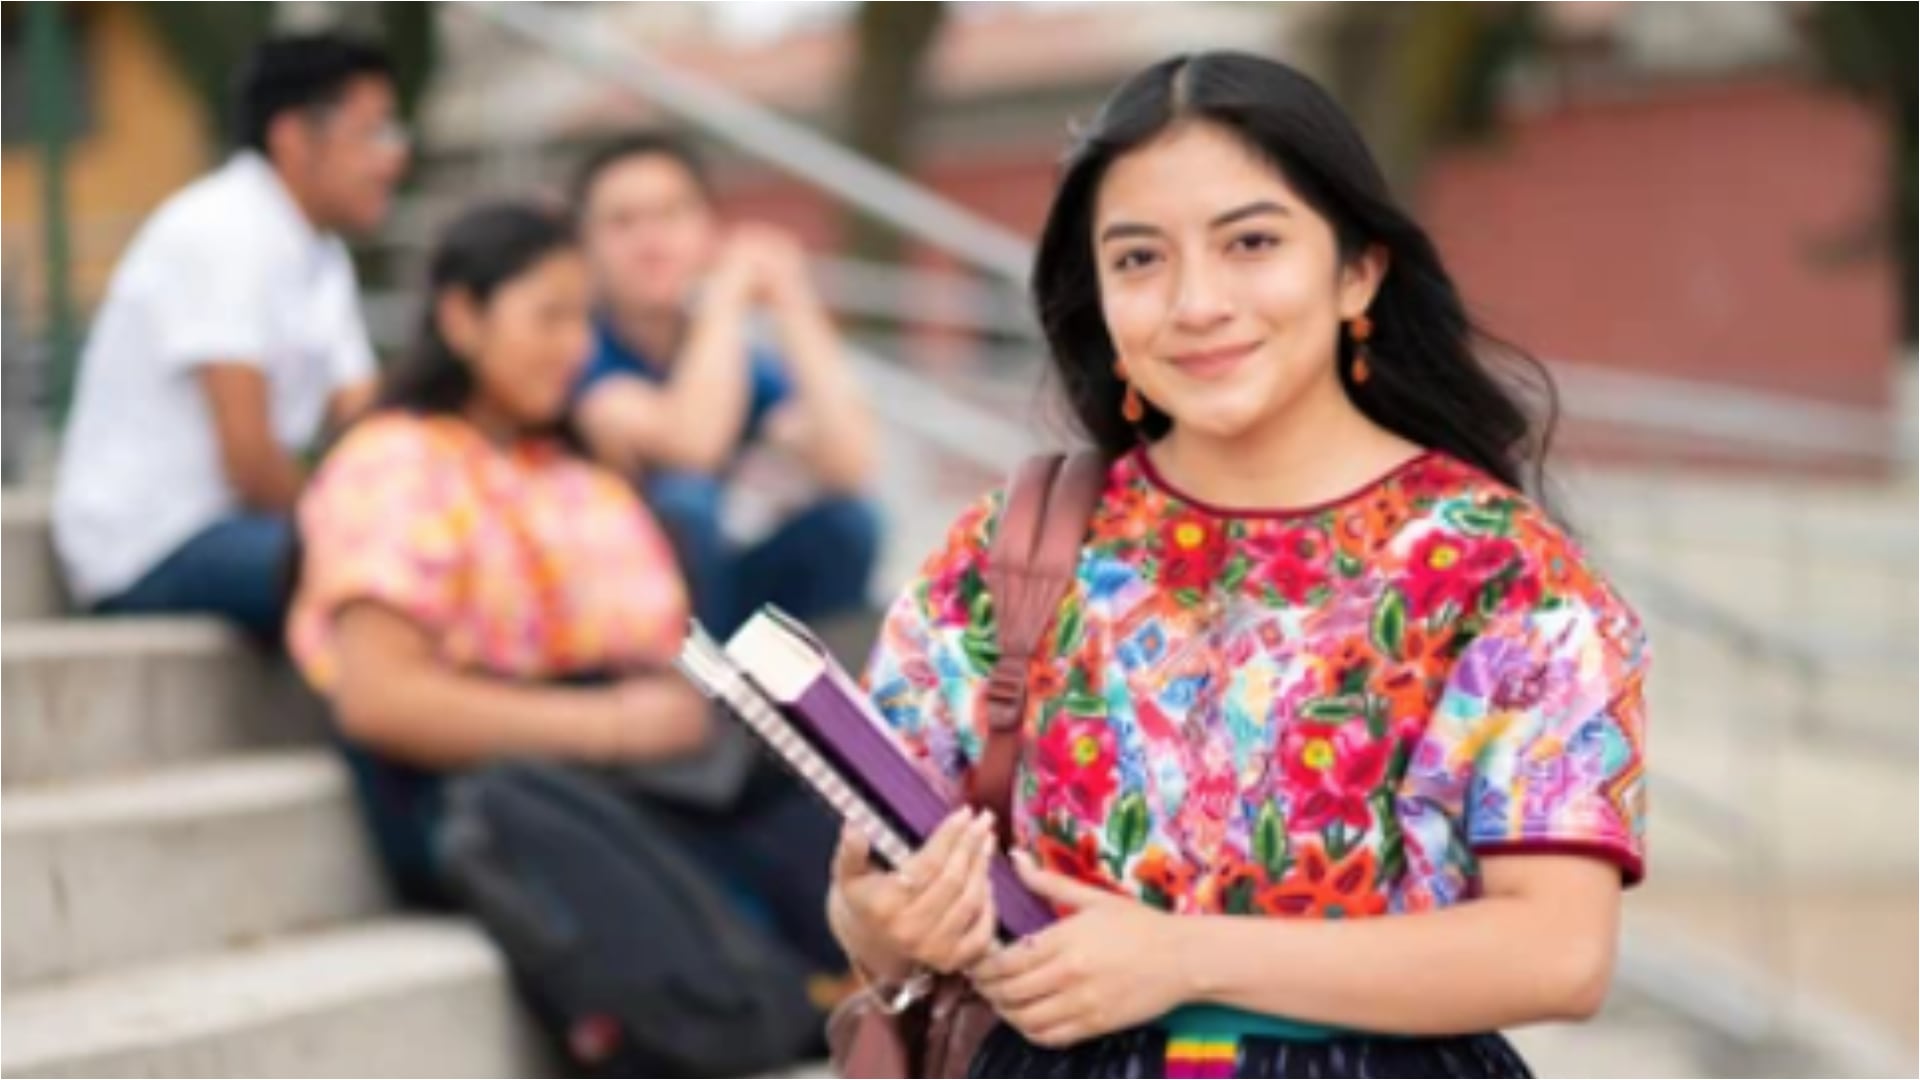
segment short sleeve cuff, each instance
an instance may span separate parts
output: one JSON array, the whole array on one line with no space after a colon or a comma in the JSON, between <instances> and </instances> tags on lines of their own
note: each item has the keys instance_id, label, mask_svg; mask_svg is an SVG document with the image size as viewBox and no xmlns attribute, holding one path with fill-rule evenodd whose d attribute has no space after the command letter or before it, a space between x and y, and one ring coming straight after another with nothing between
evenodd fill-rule
<instances>
[{"instance_id":1,"label":"short sleeve cuff","mask_svg":"<svg viewBox=\"0 0 1920 1080\"><path fill-rule=\"evenodd\" d=\"M1643 854L1634 847L1614 841L1579 838L1538 837L1473 842L1472 849L1476 857L1499 857L1513 855L1558 855L1590 858L1613 864L1621 871L1623 887L1630 888L1639 884L1645 877L1645 862Z\"/></svg>"}]
</instances>

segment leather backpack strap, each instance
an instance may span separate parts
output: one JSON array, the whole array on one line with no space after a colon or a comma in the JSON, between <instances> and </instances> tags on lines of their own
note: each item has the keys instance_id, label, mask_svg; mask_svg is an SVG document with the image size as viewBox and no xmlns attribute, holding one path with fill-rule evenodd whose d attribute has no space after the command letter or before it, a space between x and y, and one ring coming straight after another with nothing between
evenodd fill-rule
<instances>
[{"instance_id":1,"label":"leather backpack strap","mask_svg":"<svg viewBox=\"0 0 1920 1080\"><path fill-rule=\"evenodd\" d=\"M1012 786L1021 748L1030 666L1076 573L1086 531L1106 485L1107 463L1097 451L1081 451L1070 456L1042 454L1023 463L1013 475L983 576L992 599L998 657L986 685L986 743L981 761L970 775L968 795L972 806L993 811L1003 844L1009 839Z\"/></svg>"}]
</instances>

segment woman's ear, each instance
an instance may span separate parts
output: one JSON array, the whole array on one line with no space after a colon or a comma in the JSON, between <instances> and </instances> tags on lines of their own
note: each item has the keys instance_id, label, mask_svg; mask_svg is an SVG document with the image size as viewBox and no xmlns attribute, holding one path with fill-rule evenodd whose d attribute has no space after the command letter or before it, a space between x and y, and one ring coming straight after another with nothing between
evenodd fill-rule
<instances>
[{"instance_id":1,"label":"woman's ear","mask_svg":"<svg viewBox=\"0 0 1920 1080\"><path fill-rule=\"evenodd\" d=\"M1369 245L1358 256L1346 262L1342 269L1339 300L1340 317L1343 321L1362 315L1370 308L1389 269L1390 255L1385 245L1374 243Z\"/></svg>"},{"instance_id":2,"label":"woman's ear","mask_svg":"<svg viewBox=\"0 0 1920 1080\"><path fill-rule=\"evenodd\" d=\"M435 300L434 316L442 339L458 358L464 361L469 360L479 352L483 336L481 314L472 294L464 288L443 289Z\"/></svg>"}]
</instances>

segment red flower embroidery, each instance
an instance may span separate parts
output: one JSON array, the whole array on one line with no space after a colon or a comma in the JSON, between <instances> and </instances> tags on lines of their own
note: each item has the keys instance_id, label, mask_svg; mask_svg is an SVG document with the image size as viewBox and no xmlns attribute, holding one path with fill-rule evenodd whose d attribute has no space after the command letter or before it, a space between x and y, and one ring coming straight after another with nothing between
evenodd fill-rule
<instances>
[{"instance_id":1,"label":"red flower embroidery","mask_svg":"<svg viewBox=\"0 0 1920 1080\"><path fill-rule=\"evenodd\" d=\"M1105 880L1100 868L1097 840L1091 832L1078 832L1070 846L1049 829L1041 829L1036 844L1037 859L1042 867L1080 881L1110 889L1112 884Z\"/></svg>"},{"instance_id":2,"label":"red flower embroidery","mask_svg":"<svg viewBox=\"0 0 1920 1080\"><path fill-rule=\"evenodd\" d=\"M1164 526L1161 533L1162 566L1161 575L1162 584L1169 589L1204 589L1212 583L1223 559L1225 550L1224 536L1217 523L1197 513L1187 511L1174 515Z\"/></svg>"},{"instance_id":3,"label":"red flower embroidery","mask_svg":"<svg viewBox=\"0 0 1920 1080\"><path fill-rule=\"evenodd\" d=\"M1097 821L1102 817L1117 785L1114 763L1116 750L1113 732L1103 720L1061 714L1051 725L1037 746L1042 803L1049 806L1063 800L1073 816L1082 821Z\"/></svg>"},{"instance_id":4,"label":"red flower embroidery","mask_svg":"<svg viewBox=\"0 0 1920 1080\"><path fill-rule=\"evenodd\" d=\"M1064 693L1066 688L1066 679L1062 673L1060 664L1043 658L1037 658L1030 669L1028 685L1028 701L1036 705L1050 700Z\"/></svg>"},{"instance_id":5,"label":"red flower embroidery","mask_svg":"<svg viewBox=\"0 0 1920 1080\"><path fill-rule=\"evenodd\" d=\"M1406 592L1410 613L1417 618L1422 618L1437 610L1450 600L1463 607L1470 601L1476 581L1465 565L1470 556L1469 544L1458 536L1443 532L1434 532L1420 540L1409 559Z\"/></svg>"},{"instance_id":6,"label":"red flower embroidery","mask_svg":"<svg viewBox=\"0 0 1920 1080\"><path fill-rule=\"evenodd\" d=\"M1175 906L1190 893L1196 876L1195 869L1183 860L1169 854L1156 846L1138 861L1132 875L1143 887L1157 892Z\"/></svg>"},{"instance_id":7,"label":"red flower embroidery","mask_svg":"<svg viewBox=\"0 0 1920 1080\"><path fill-rule=\"evenodd\" d=\"M1290 528L1269 539L1265 545L1266 578L1289 604L1304 604L1313 589L1327 581L1330 551L1325 537L1316 528Z\"/></svg>"},{"instance_id":8,"label":"red flower embroidery","mask_svg":"<svg viewBox=\"0 0 1920 1080\"><path fill-rule=\"evenodd\" d=\"M1387 907L1387 898L1376 891L1377 864L1372 850L1365 847L1355 849L1337 863L1332 862L1320 845L1307 845L1301 853L1299 863L1283 882L1264 889L1259 896L1259 907L1268 914L1325 918L1361 917L1383 914Z\"/></svg>"},{"instance_id":9,"label":"red flower embroidery","mask_svg":"<svg viewBox=\"0 0 1920 1080\"><path fill-rule=\"evenodd\" d=\"M1201 910L1233 914L1247 914L1256 902L1259 889L1266 884L1266 876L1262 869L1228 851L1221 856L1221 866L1201 885L1198 901Z\"/></svg>"},{"instance_id":10,"label":"red flower embroidery","mask_svg":"<svg viewBox=\"0 0 1920 1080\"><path fill-rule=\"evenodd\" d=\"M1289 728L1282 741L1283 765L1296 799L1290 823L1297 829L1314 833L1337 821L1352 829L1365 829L1372 821L1367 799L1384 778L1391 751L1390 741L1372 739L1361 725L1298 723Z\"/></svg>"}]
</instances>

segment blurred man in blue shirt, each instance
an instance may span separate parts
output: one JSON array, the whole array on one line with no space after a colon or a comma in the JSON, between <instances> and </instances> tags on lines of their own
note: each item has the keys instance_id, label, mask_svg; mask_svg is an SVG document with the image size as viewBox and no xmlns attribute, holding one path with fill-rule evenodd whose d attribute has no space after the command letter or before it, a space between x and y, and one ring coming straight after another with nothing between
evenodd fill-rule
<instances>
[{"instance_id":1,"label":"blurred man in blue shirt","mask_svg":"<svg viewBox=\"0 0 1920 1080\"><path fill-rule=\"evenodd\" d=\"M598 152L582 166L573 191L581 232L602 295L595 354L580 380L575 407L576 426L599 459L638 480L678 546L702 623L727 635L762 603L773 602L801 619L820 619L863 609L879 541L876 515L860 494L873 466L874 422L843 356L841 340L807 274L804 252L789 235L761 225L722 226L703 165L688 146L670 135L635 136ZM723 510L741 452L755 444L775 448L805 467L821 494L752 546L737 546L723 528ZM751 340L749 326L760 313L771 321L772 343Z\"/></svg>"}]
</instances>

